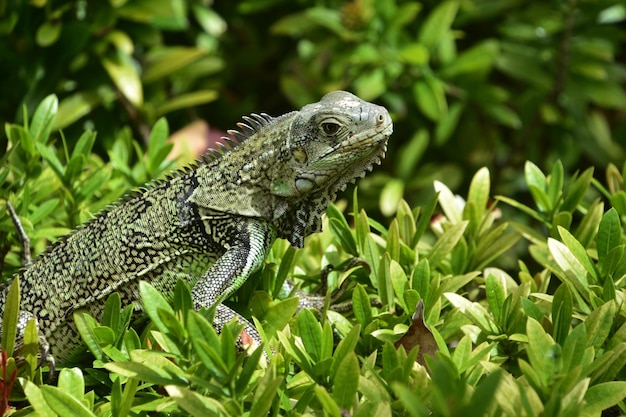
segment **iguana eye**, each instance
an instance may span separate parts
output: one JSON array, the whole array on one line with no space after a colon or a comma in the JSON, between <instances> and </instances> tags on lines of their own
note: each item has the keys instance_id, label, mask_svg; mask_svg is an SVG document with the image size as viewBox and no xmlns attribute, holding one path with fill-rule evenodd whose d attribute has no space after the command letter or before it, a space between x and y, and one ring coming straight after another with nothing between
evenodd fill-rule
<instances>
[{"instance_id":1,"label":"iguana eye","mask_svg":"<svg viewBox=\"0 0 626 417\"><path fill-rule=\"evenodd\" d=\"M329 135L333 135L337 133L340 127L340 125L336 123L328 122L322 123L322 130L323 130L325 134Z\"/></svg>"}]
</instances>

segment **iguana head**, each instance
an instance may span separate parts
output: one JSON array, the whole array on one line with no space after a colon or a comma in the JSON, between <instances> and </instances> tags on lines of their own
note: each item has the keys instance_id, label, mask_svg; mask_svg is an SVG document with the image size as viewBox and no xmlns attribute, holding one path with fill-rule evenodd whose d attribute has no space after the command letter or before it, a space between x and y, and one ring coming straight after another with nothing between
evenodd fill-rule
<instances>
[{"instance_id":1,"label":"iguana head","mask_svg":"<svg viewBox=\"0 0 626 417\"><path fill-rule=\"evenodd\" d=\"M305 106L297 113L292 121L288 136L286 169L272 179L271 193L277 196L296 199L319 192L335 193L341 187L358 177L363 175L384 157L387 141L392 132L392 124L390 116L385 108L362 100L349 92L335 91L324 96L319 102Z\"/></svg>"},{"instance_id":2,"label":"iguana head","mask_svg":"<svg viewBox=\"0 0 626 417\"><path fill-rule=\"evenodd\" d=\"M319 102L305 106L295 116L290 125L287 146L281 153L287 159L284 166L272 178L270 192L283 204L274 204L274 215L281 236L287 238L293 246L302 247L306 236L321 229L321 217L339 190L345 189L346 184L366 174L375 163L380 163L386 151L387 141L393 130L391 118L385 108L362 100L353 94L343 91L335 91L324 96Z\"/></svg>"}]
</instances>

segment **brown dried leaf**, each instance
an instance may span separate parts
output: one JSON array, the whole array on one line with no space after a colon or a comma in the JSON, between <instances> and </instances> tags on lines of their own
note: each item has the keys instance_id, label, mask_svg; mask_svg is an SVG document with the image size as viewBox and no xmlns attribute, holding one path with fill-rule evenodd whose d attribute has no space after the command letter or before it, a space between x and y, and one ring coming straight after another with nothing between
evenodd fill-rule
<instances>
[{"instance_id":1,"label":"brown dried leaf","mask_svg":"<svg viewBox=\"0 0 626 417\"><path fill-rule=\"evenodd\" d=\"M421 365L426 367L426 363L424 359L424 355L428 355L434 357L436 352L438 349L436 341L432 333L424 321L424 307L423 300L420 300L416 306L415 312L412 317L413 321L406 334L397 341L395 343L395 347L403 346L408 353L414 346L419 346L419 351L416 361Z\"/></svg>"}]
</instances>

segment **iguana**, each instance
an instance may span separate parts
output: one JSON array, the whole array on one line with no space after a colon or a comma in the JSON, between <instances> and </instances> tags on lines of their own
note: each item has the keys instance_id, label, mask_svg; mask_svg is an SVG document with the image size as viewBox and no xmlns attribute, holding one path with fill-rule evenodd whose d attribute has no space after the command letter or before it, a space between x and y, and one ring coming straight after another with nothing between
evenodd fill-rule
<instances>
[{"instance_id":1,"label":"iguana","mask_svg":"<svg viewBox=\"0 0 626 417\"><path fill-rule=\"evenodd\" d=\"M262 264L276 237L287 239L295 247L302 247L306 236L321 229L321 216L338 191L345 189L347 183L363 175L384 157L388 138L392 132L392 123L386 108L362 100L349 92L335 91L324 96L320 101L279 117L272 117L264 113L244 117L237 130L228 131L233 136L220 151L210 151L196 164L135 193L101 213L54 244L27 268L19 273L21 296L18 331L22 331L31 316L37 319L43 355L50 361L63 362L72 356L81 343L72 319L74 310L85 309L95 317L100 317L106 297L116 290L121 296L123 305L139 301L138 281L145 280L164 293L171 293L178 279L183 277L191 286L195 309L218 304L215 321L220 325L239 315L222 304ZM247 322L245 329L254 340L259 340L257 331ZM0 296L0 315L4 312L7 289Z\"/></svg>"}]
</instances>

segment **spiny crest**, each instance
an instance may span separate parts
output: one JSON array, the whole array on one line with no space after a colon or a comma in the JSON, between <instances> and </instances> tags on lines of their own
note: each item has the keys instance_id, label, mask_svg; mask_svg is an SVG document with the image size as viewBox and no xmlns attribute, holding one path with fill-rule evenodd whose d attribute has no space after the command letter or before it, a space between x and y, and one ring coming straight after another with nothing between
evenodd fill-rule
<instances>
[{"instance_id":1,"label":"spiny crest","mask_svg":"<svg viewBox=\"0 0 626 417\"><path fill-rule=\"evenodd\" d=\"M265 113L257 114L254 113L249 116L242 116L243 122L236 123L240 130L235 130L233 129L226 131L236 139L234 141L226 137L222 137L222 139L233 144L237 144L247 139L273 120L274 118Z\"/></svg>"},{"instance_id":2,"label":"spiny crest","mask_svg":"<svg viewBox=\"0 0 626 417\"><path fill-rule=\"evenodd\" d=\"M261 130L265 126L275 119L266 113L258 114L254 113L249 116L242 116L243 122L237 123L239 130L231 129L226 132L232 136L232 137L221 136L221 143L217 143L217 148L208 149L200 158L199 163L208 163L220 157L232 149L236 147L242 142Z\"/></svg>"},{"instance_id":3,"label":"spiny crest","mask_svg":"<svg viewBox=\"0 0 626 417\"><path fill-rule=\"evenodd\" d=\"M180 168L167 175L165 180L170 180L178 176L183 175L197 168L198 164L207 164L222 156L226 153L234 148L274 120L273 117L265 113L257 114L254 113L249 116L242 116L243 122L236 123L240 130L236 130L232 129L227 131L232 137L221 136L221 142L216 143L217 148L209 148L204 154L200 155L195 164L191 164Z\"/></svg>"}]
</instances>

